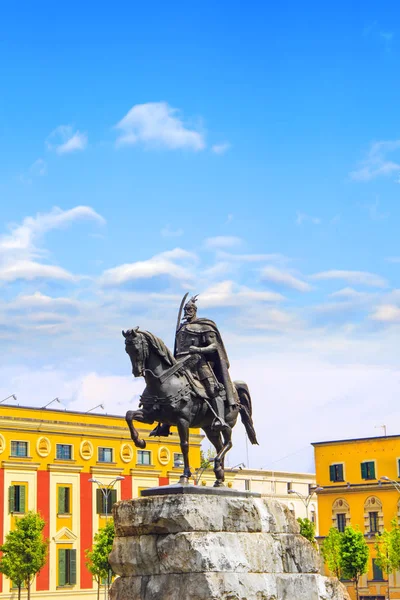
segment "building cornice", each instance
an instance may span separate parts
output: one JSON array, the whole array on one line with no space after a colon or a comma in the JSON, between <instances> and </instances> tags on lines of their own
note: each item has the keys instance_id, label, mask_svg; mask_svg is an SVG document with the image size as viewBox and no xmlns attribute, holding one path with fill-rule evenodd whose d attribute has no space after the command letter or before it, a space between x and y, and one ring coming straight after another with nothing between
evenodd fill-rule
<instances>
[{"instance_id":1,"label":"building cornice","mask_svg":"<svg viewBox=\"0 0 400 600\"><path fill-rule=\"evenodd\" d=\"M17 430L19 434L26 432L30 433L55 434L61 434L64 436L80 436L85 435L91 438L103 438L124 441L131 441L128 427L111 425L106 424L102 425L89 423L83 423L59 421L47 421L35 419L29 419L9 418L5 417L2 421L2 432L8 431L13 433ZM194 434L190 434L190 442L192 446L196 446L200 445L204 435ZM180 445L180 440L177 432L174 432L169 436L168 443ZM152 445L157 445L164 441L159 438L146 438L146 442ZM150 433L149 429L146 429L138 427L137 430L140 436L144 437Z\"/></svg>"},{"instance_id":2,"label":"building cornice","mask_svg":"<svg viewBox=\"0 0 400 600\"><path fill-rule=\"evenodd\" d=\"M162 471L154 469L154 470L149 469L133 468L131 470L130 468L130 473L132 476L143 477L157 477L161 475Z\"/></svg>"},{"instance_id":3,"label":"building cornice","mask_svg":"<svg viewBox=\"0 0 400 600\"><path fill-rule=\"evenodd\" d=\"M84 467L82 466L84 465L74 465L68 464L62 463L64 464L48 464L47 466L48 470L53 472L72 473L78 473L82 471Z\"/></svg>"},{"instance_id":4,"label":"building cornice","mask_svg":"<svg viewBox=\"0 0 400 600\"><path fill-rule=\"evenodd\" d=\"M393 485L389 484L379 484L377 480L376 482L356 484L332 486L324 486L322 490L318 491L317 494L319 496L335 494L336 495L339 493L344 494L362 492L381 492L384 490L391 490L395 489Z\"/></svg>"},{"instance_id":5,"label":"building cornice","mask_svg":"<svg viewBox=\"0 0 400 600\"><path fill-rule=\"evenodd\" d=\"M102 475L114 476L118 476L122 474L124 470L123 468L111 467L101 466L95 465L97 466L92 466L90 467L90 471L93 475L97 474Z\"/></svg>"},{"instance_id":6,"label":"building cornice","mask_svg":"<svg viewBox=\"0 0 400 600\"><path fill-rule=\"evenodd\" d=\"M8 469L12 470L13 469L24 470L37 471L40 467L40 463L29 462L10 460L11 461L3 460L2 462L2 466L4 469Z\"/></svg>"}]
</instances>

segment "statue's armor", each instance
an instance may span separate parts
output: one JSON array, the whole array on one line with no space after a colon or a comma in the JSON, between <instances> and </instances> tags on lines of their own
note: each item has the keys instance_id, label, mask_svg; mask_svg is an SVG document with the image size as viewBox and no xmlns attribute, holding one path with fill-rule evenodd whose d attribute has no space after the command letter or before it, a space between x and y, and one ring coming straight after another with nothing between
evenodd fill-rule
<instances>
[{"instance_id":1,"label":"statue's armor","mask_svg":"<svg viewBox=\"0 0 400 600\"><path fill-rule=\"evenodd\" d=\"M199 323L187 323L182 325L177 334L176 343L176 357L178 360L189 353L189 348L192 346L203 347L208 345L204 335L204 327ZM199 380L206 390L207 395L214 397L220 393L220 387L211 366L204 355L199 355L199 359L192 368L192 373L195 378Z\"/></svg>"},{"instance_id":2,"label":"statue's armor","mask_svg":"<svg viewBox=\"0 0 400 600\"><path fill-rule=\"evenodd\" d=\"M225 360L225 350L220 339L219 333L214 323L205 319L198 319L182 324L177 333L176 338L176 357L178 360L189 353L190 347L196 347L208 351L203 354L199 354L199 359L193 368L193 374L204 386L208 395L214 397L220 395L221 391L225 390L225 397L229 405L234 405L236 401L230 379L225 386L227 378L222 371L222 361ZM227 374L227 367L224 373Z\"/></svg>"},{"instance_id":3,"label":"statue's armor","mask_svg":"<svg viewBox=\"0 0 400 600\"><path fill-rule=\"evenodd\" d=\"M177 334L176 343L176 358L189 353L190 346L202 346L202 329L200 325L195 323L188 323L181 326Z\"/></svg>"}]
</instances>

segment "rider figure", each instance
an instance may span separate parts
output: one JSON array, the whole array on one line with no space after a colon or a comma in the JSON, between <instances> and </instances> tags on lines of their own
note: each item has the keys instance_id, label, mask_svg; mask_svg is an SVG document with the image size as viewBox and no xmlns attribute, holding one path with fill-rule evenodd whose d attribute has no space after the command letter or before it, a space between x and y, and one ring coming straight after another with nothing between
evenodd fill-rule
<instances>
[{"instance_id":1,"label":"rider figure","mask_svg":"<svg viewBox=\"0 0 400 600\"><path fill-rule=\"evenodd\" d=\"M199 358L191 370L192 374L202 385L216 415L211 426L219 431L225 424L225 415L224 396L227 406L233 406L237 404L231 380L228 372L229 364L225 348L218 329L214 322L205 318L197 318L197 308L196 304L197 296L190 299L184 307L184 318L176 333L175 356L178 361L189 354L197 354ZM169 435L169 426L160 424L149 434L154 436Z\"/></svg>"}]
</instances>

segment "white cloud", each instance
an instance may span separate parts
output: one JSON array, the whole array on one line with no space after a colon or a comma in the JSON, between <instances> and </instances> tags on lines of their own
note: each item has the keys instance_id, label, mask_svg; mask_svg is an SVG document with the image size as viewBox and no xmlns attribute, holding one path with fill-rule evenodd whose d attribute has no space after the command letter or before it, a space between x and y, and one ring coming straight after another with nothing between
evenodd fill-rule
<instances>
[{"instance_id":1,"label":"white cloud","mask_svg":"<svg viewBox=\"0 0 400 600\"><path fill-rule=\"evenodd\" d=\"M330 294L331 297L335 297L341 299L341 298L346 299L362 299L367 297L365 296L370 296L370 295L363 292L357 291L350 287L346 287L339 290Z\"/></svg>"},{"instance_id":2,"label":"white cloud","mask_svg":"<svg viewBox=\"0 0 400 600\"><path fill-rule=\"evenodd\" d=\"M318 225L322 223L322 222L321 218L317 217L311 216L305 213L297 211L296 216L296 223L297 225L301 225L305 222L309 222L315 225Z\"/></svg>"},{"instance_id":3,"label":"white cloud","mask_svg":"<svg viewBox=\"0 0 400 600\"><path fill-rule=\"evenodd\" d=\"M313 289L311 285L288 272L284 271L272 266L267 266L262 269L261 274L262 279L270 282L277 285L294 289L301 292L307 292Z\"/></svg>"},{"instance_id":4,"label":"white cloud","mask_svg":"<svg viewBox=\"0 0 400 600\"><path fill-rule=\"evenodd\" d=\"M193 272L187 264L196 260L196 256L180 248L158 254L149 259L125 264L106 270L101 277L101 283L106 286L115 286L122 285L130 281L141 279L147 279L159 276L165 275L178 280L191 281L194 276ZM177 264L183 261L183 265Z\"/></svg>"},{"instance_id":5,"label":"white cloud","mask_svg":"<svg viewBox=\"0 0 400 600\"><path fill-rule=\"evenodd\" d=\"M385 304L380 306L371 314L370 318L376 321L379 321L383 323L400 323L400 307L390 304Z\"/></svg>"},{"instance_id":6,"label":"white cloud","mask_svg":"<svg viewBox=\"0 0 400 600\"><path fill-rule=\"evenodd\" d=\"M196 130L187 128L179 116L179 111L171 107L165 102L152 102L144 104L134 105L121 121L115 126L121 132L117 140L117 145L131 145L139 143L143 143L147 146L165 147L171 149L185 148L197 151L205 149L205 142L203 134Z\"/></svg>"},{"instance_id":7,"label":"white cloud","mask_svg":"<svg viewBox=\"0 0 400 600\"><path fill-rule=\"evenodd\" d=\"M18 308L36 309L45 310L61 310L64 308L76 307L80 304L75 300L65 297L51 297L40 292L37 291L32 294L19 294L13 301L13 307Z\"/></svg>"},{"instance_id":8,"label":"white cloud","mask_svg":"<svg viewBox=\"0 0 400 600\"><path fill-rule=\"evenodd\" d=\"M86 219L91 219L96 221L101 224L105 223L105 219L89 206L78 206L65 211L59 208L55 207L48 213L37 214L36 217L26 217L20 225L11 226L11 234L0 236L0 252L15 250L36 252L34 245L35 240L39 239L48 231L55 229L62 228L77 220Z\"/></svg>"},{"instance_id":9,"label":"white cloud","mask_svg":"<svg viewBox=\"0 0 400 600\"><path fill-rule=\"evenodd\" d=\"M234 270L234 265L230 262L218 262L214 264L214 265L203 270L201 274L203 277L215 279L226 276L226 275Z\"/></svg>"},{"instance_id":10,"label":"white cloud","mask_svg":"<svg viewBox=\"0 0 400 600\"><path fill-rule=\"evenodd\" d=\"M46 141L47 148L52 151L54 151L58 154L64 154L83 150L86 148L88 140L87 133L73 130L72 126L68 125L61 125L51 132Z\"/></svg>"},{"instance_id":11,"label":"white cloud","mask_svg":"<svg viewBox=\"0 0 400 600\"><path fill-rule=\"evenodd\" d=\"M214 237L207 238L204 242L204 246L207 248L212 249L229 248L237 246L241 244L242 242L241 238L234 236L218 236Z\"/></svg>"},{"instance_id":12,"label":"white cloud","mask_svg":"<svg viewBox=\"0 0 400 600\"><path fill-rule=\"evenodd\" d=\"M24 260L16 261L8 265L0 266L0 281L9 282L20 280L48 279L69 281L73 282L77 279L70 273L64 269L60 267L52 265L41 264L34 261Z\"/></svg>"},{"instance_id":13,"label":"white cloud","mask_svg":"<svg viewBox=\"0 0 400 600\"><path fill-rule=\"evenodd\" d=\"M259 291L251 289L245 286L241 286L230 280L227 280L210 287L200 294L199 299L202 308L218 307L219 306L231 307L247 305L253 302L276 302L284 299L282 295L277 293L266 291Z\"/></svg>"},{"instance_id":14,"label":"white cloud","mask_svg":"<svg viewBox=\"0 0 400 600\"><path fill-rule=\"evenodd\" d=\"M43 159L39 158L33 163L29 169L29 171L30 175L35 176L45 176L47 173L47 165L45 161Z\"/></svg>"},{"instance_id":15,"label":"white cloud","mask_svg":"<svg viewBox=\"0 0 400 600\"><path fill-rule=\"evenodd\" d=\"M168 224L163 228L162 227L161 233L162 237L168 238L175 237L180 237L183 235L184 231L182 228L178 228L174 229Z\"/></svg>"},{"instance_id":16,"label":"white cloud","mask_svg":"<svg viewBox=\"0 0 400 600\"><path fill-rule=\"evenodd\" d=\"M329 270L323 272L317 273L311 276L312 279L321 281L338 280L343 280L352 285L364 285L366 286L383 288L387 286L387 282L380 276L369 272L361 271L339 270Z\"/></svg>"},{"instance_id":17,"label":"white cloud","mask_svg":"<svg viewBox=\"0 0 400 600\"><path fill-rule=\"evenodd\" d=\"M231 148L231 144L226 142L225 143L217 144L216 144L211 147L212 152L218 155L221 155L225 153Z\"/></svg>"},{"instance_id":18,"label":"white cloud","mask_svg":"<svg viewBox=\"0 0 400 600\"><path fill-rule=\"evenodd\" d=\"M400 164L396 162L387 159L387 155L392 153L400 149L400 140L393 140L391 141L380 141L372 144L365 160L361 163L359 168L351 172L350 175L351 179L358 181L369 181L380 176L389 176L400 171Z\"/></svg>"},{"instance_id":19,"label":"white cloud","mask_svg":"<svg viewBox=\"0 0 400 600\"><path fill-rule=\"evenodd\" d=\"M44 250L37 245L48 231L65 227L78 220L87 219L94 220L101 224L105 223L104 219L89 206L78 206L72 209L64 211L56 207L48 213L38 214L34 217L26 217L20 225L10 225L10 233L0 236L0 280L10 282L22 279L31 280L41 278L73 281L77 278L61 267L39 263L36 259L44 255Z\"/></svg>"}]
</instances>

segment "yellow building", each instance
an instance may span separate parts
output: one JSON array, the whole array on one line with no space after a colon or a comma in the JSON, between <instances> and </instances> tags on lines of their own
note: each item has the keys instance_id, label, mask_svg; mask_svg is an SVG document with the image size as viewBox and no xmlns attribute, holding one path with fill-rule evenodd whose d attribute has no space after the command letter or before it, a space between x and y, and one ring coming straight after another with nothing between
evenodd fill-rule
<instances>
[{"instance_id":1,"label":"yellow building","mask_svg":"<svg viewBox=\"0 0 400 600\"><path fill-rule=\"evenodd\" d=\"M327 535L332 526L343 532L346 525L358 526L364 534L370 549L369 569L367 574L362 577L360 583L360 600L386 600L387 581L374 560L376 555L374 547L377 534L385 528L390 529L390 523L394 517L400 519L400 496L392 482L398 482L400 478L400 436L388 436L359 439L314 443L316 472L316 479L323 490L318 493L319 534L322 538ZM390 598L400 598L400 572L390 576ZM351 596L355 598L352 586L348 585Z\"/></svg>"},{"instance_id":2,"label":"yellow building","mask_svg":"<svg viewBox=\"0 0 400 600\"><path fill-rule=\"evenodd\" d=\"M45 535L49 540L49 556L45 566L33 583L31 599L63 598L67 600L83 597L93 600L97 597L96 589L85 563L85 550L91 547L94 535L105 523L115 501L138 496L141 489L177 482L181 472L181 452L176 432L168 438L147 438L151 426L141 425L139 430L148 443L145 450L136 449L131 440L124 417L55 410L0 405L0 544L12 527L16 516L21 516L29 510L39 511L46 522ZM201 436L198 430L191 434L190 463L194 469L199 469ZM9 580L0 575L0 598L16 598L16 593ZM110 494L102 492L108 486Z\"/></svg>"}]
</instances>

